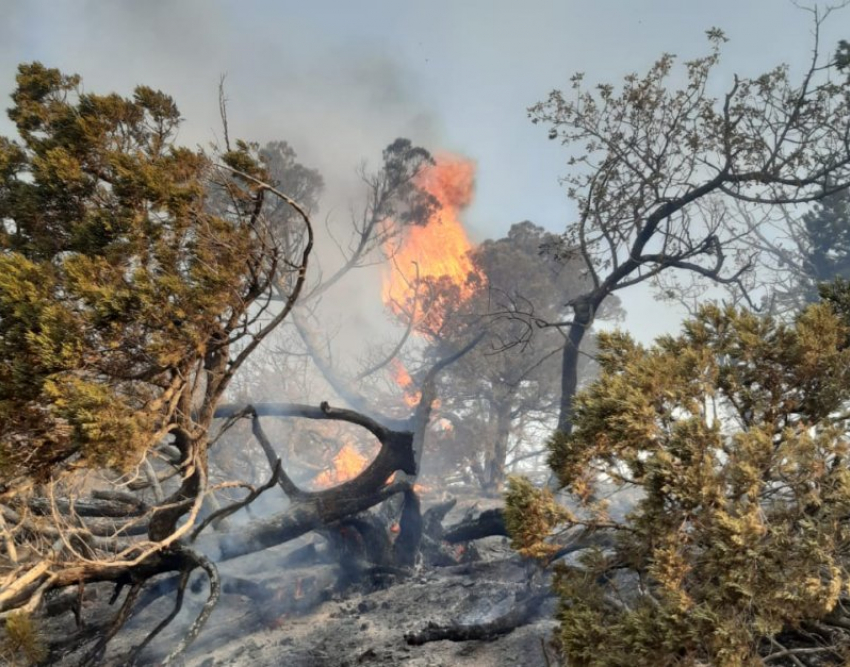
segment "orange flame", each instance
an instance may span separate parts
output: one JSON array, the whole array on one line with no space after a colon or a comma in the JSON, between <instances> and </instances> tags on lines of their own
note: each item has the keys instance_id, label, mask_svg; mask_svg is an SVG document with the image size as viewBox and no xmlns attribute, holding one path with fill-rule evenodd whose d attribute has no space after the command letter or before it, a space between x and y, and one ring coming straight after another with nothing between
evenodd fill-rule
<instances>
[{"instance_id":1,"label":"orange flame","mask_svg":"<svg viewBox=\"0 0 850 667\"><path fill-rule=\"evenodd\" d=\"M332 464L332 468L323 472L316 477L314 481L314 485L320 488L326 488L349 480L355 477L366 467L368 460L355 449L346 443L334 458Z\"/></svg>"},{"instance_id":2,"label":"orange flame","mask_svg":"<svg viewBox=\"0 0 850 667\"><path fill-rule=\"evenodd\" d=\"M412 315L417 277L421 280L446 278L457 287L460 301L470 298L475 288L467 282L471 275L479 275L467 254L472 246L460 220L460 213L470 204L473 195L475 166L473 162L463 157L447 154L436 155L434 165L425 169L416 179L415 184L435 198L441 206L424 225L412 225L405 228L400 246L394 252L394 268L384 273L383 300L398 316L408 317ZM427 329L437 330L453 304L440 302L431 306L425 315L417 315L418 324L425 324Z\"/></svg>"},{"instance_id":3,"label":"orange flame","mask_svg":"<svg viewBox=\"0 0 850 667\"><path fill-rule=\"evenodd\" d=\"M454 431L454 426L451 421L443 417L439 417L434 423L434 430L444 433L450 433Z\"/></svg>"},{"instance_id":4,"label":"orange flame","mask_svg":"<svg viewBox=\"0 0 850 667\"><path fill-rule=\"evenodd\" d=\"M413 487L413 491L418 494L420 494L431 491L431 487L417 483L414 483ZM390 476L386 481L386 484L390 484L394 482L398 473L394 472ZM392 532L398 532L391 529Z\"/></svg>"},{"instance_id":5,"label":"orange flame","mask_svg":"<svg viewBox=\"0 0 850 667\"><path fill-rule=\"evenodd\" d=\"M409 373L403 364L397 359L391 360L391 371L393 378L397 384L403 391L403 398L406 405L412 408L418 404L421 397L421 392L416 389Z\"/></svg>"}]
</instances>

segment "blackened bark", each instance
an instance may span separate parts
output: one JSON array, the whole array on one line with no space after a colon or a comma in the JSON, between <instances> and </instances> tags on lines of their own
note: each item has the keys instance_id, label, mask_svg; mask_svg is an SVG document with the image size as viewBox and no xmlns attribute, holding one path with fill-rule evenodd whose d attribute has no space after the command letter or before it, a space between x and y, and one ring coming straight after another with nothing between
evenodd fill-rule
<instances>
[{"instance_id":1,"label":"blackened bark","mask_svg":"<svg viewBox=\"0 0 850 667\"><path fill-rule=\"evenodd\" d=\"M488 462L486 492L498 494L503 490L506 475L505 470L511 422L510 402L506 401L495 404L495 419L496 423L495 436L490 458Z\"/></svg>"},{"instance_id":2,"label":"blackened bark","mask_svg":"<svg viewBox=\"0 0 850 667\"><path fill-rule=\"evenodd\" d=\"M466 624L456 623L441 625L429 622L423 630L406 634L405 639L409 645L420 645L433 641L449 640L453 641L488 640L511 632L515 629L531 621L545 599L554 594L550 591L546 590L529 593L524 599L518 600L515 606L505 614L487 622L475 624Z\"/></svg>"},{"instance_id":3,"label":"blackened bark","mask_svg":"<svg viewBox=\"0 0 850 667\"><path fill-rule=\"evenodd\" d=\"M508 536L503 509L496 509L482 511L476 519L465 520L458 524L447 529L442 536L443 541L452 544L493 536Z\"/></svg>"},{"instance_id":4,"label":"blackened bark","mask_svg":"<svg viewBox=\"0 0 850 667\"><path fill-rule=\"evenodd\" d=\"M588 299L574 304L574 318L568 329L567 340L563 350L560 406L558 424L558 430L567 434L571 433L573 404L578 385L578 372L581 343L594 321L595 308Z\"/></svg>"},{"instance_id":5,"label":"blackened bark","mask_svg":"<svg viewBox=\"0 0 850 667\"><path fill-rule=\"evenodd\" d=\"M419 497L412 488L404 492L404 499L399 526L399 533L393 546L393 552L395 564L401 567L414 567L422 539L423 527L423 522Z\"/></svg>"}]
</instances>

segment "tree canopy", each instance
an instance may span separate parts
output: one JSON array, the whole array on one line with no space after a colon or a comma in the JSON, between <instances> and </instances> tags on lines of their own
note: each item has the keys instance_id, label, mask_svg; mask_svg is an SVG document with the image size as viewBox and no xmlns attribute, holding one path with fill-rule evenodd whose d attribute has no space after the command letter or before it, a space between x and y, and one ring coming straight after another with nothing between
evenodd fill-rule
<instances>
[{"instance_id":1,"label":"tree canopy","mask_svg":"<svg viewBox=\"0 0 850 667\"><path fill-rule=\"evenodd\" d=\"M181 116L172 98L146 87L137 87L131 99L81 92L80 79L37 64L21 66L9 116L17 126L21 142L0 138L0 243L0 479L5 484L16 475L47 475L61 463L127 468L189 414L177 418L177 404L190 399L188 379L199 362L212 364L212 357L229 344L237 324L268 281L268 258L258 242L265 232L234 211L214 210L207 187L212 167L208 157L173 144Z\"/></svg>"},{"instance_id":2,"label":"tree canopy","mask_svg":"<svg viewBox=\"0 0 850 667\"><path fill-rule=\"evenodd\" d=\"M570 510L556 503L551 495L514 479L508 501L515 546L529 554L547 559L560 547L543 539L563 525L613 534L609 547L587 550L579 560L559 565L556 586L562 597L560 638L570 665L683 664L742 665L789 664L796 648L842 665L848 654L844 609L850 577L850 531L847 522L850 500L846 404L850 398L850 330L843 314L827 302L810 306L790 324L732 308L707 306L683 326L681 335L660 338L650 348L639 345L624 333L599 334L601 376L577 397L572 434L557 433L550 442L550 466L573 503ZM604 498L613 490L630 493L635 505L625 514L613 512Z\"/></svg>"},{"instance_id":3,"label":"tree canopy","mask_svg":"<svg viewBox=\"0 0 850 667\"><path fill-rule=\"evenodd\" d=\"M559 428L568 432L577 379L577 357L580 343L605 298L620 290L677 271L704 281L743 287L742 279L753 266L753 259L740 242L751 234L739 208L785 208L818 200L850 186L850 148L846 140L850 125L850 87L835 75L843 66L840 58L826 58L818 51L818 33L829 12L814 15L814 56L798 81L786 64L754 77L735 76L722 97L712 96L725 35L718 28L707 31L710 53L681 64L681 87L670 84L676 74L676 57L665 53L643 74L629 73L618 87L606 82L587 87L583 73L573 75L571 91L556 90L528 111L533 122L549 126L548 138L561 142L569 151L569 173L563 178L578 215L552 250L558 256L580 256L593 287L569 300L574 312L564 348Z\"/></svg>"}]
</instances>

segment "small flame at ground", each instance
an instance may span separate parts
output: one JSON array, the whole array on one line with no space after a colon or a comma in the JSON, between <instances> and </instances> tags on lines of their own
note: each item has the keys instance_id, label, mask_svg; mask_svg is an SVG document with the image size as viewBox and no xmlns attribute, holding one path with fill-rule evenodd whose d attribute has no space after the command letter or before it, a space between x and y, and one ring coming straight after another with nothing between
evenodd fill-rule
<instances>
[{"instance_id":1,"label":"small flame at ground","mask_svg":"<svg viewBox=\"0 0 850 667\"><path fill-rule=\"evenodd\" d=\"M315 478L314 485L320 488L327 488L349 480L355 477L366 467L368 460L349 444L345 444L334 458L332 464L332 468L323 472Z\"/></svg>"},{"instance_id":2,"label":"small flame at ground","mask_svg":"<svg viewBox=\"0 0 850 667\"><path fill-rule=\"evenodd\" d=\"M395 251L393 268L385 273L383 289L383 301L398 315L409 318L413 310L416 280L447 278L458 290L457 299L464 300L470 297L475 288L467 282L469 277L478 273L468 256L472 246L460 220L460 214L473 198L475 164L464 157L447 154L436 155L434 165L425 169L416 179L416 185L433 196L441 206L424 225L412 225L406 228L401 244ZM431 306L426 314L418 313L416 317L419 324L424 323L428 329L438 329L452 303L438 303Z\"/></svg>"}]
</instances>

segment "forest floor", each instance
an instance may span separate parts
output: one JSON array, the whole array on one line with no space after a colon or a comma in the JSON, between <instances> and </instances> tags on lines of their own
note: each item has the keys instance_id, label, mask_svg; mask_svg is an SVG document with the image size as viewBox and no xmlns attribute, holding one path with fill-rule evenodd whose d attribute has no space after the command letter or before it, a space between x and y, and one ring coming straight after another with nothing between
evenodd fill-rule
<instances>
[{"instance_id":1,"label":"forest floor","mask_svg":"<svg viewBox=\"0 0 850 667\"><path fill-rule=\"evenodd\" d=\"M260 552L220 565L225 591L203 631L184 656L184 667L244 667L283 665L290 667L387 667L393 665L416 667L544 667L557 662L550 642L555 626L555 602L547 600L528 623L491 641L432 641L419 646L407 644L405 634L422 631L428 624L469 624L486 622L507 613L526 589L530 569L508 546L506 538L487 538L477 541L475 559L446 567L419 568L412 576L398 578L393 575L338 590L338 567L326 564L309 564L303 567L281 567L281 561L305 540ZM113 641L103 664L111 666L126 665L127 651L171 610L174 596L168 594L140 613ZM139 664L158 665L198 614L208 592L205 584L188 589L183 609L173 623L152 643ZM482 510L499 504L495 501L460 502L443 524L457 522L472 503ZM265 592L259 599L249 593L228 592L227 582L235 580L255 585Z\"/></svg>"}]
</instances>

